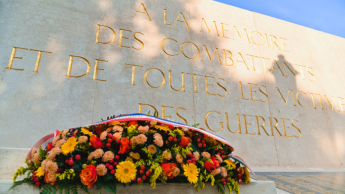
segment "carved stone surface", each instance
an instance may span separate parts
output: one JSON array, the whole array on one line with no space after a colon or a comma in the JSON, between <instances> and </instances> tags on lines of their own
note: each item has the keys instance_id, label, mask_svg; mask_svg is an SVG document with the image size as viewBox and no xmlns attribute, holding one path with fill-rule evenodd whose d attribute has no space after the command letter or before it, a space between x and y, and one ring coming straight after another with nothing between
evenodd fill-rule
<instances>
[{"instance_id":1,"label":"carved stone surface","mask_svg":"<svg viewBox=\"0 0 345 194\"><path fill-rule=\"evenodd\" d=\"M142 1L132 0L66 1L52 0L12 1L0 0L0 12L3 17L0 21L0 124L1 128L0 147L6 154L0 154L0 161L9 165L8 158L15 158L21 162L25 156L11 154L7 148L29 148L40 138L56 129L62 130L95 122L110 115L138 112L141 102L143 113L154 112L149 105L154 106L161 116L183 123L185 119L189 124L198 123L207 130L220 131L216 133L229 141L235 149L235 154L241 156L252 166L343 167L345 159L344 139L345 77L344 63L345 39L270 17L209 0L159 0ZM90 64L90 72L82 78L67 77L70 58L74 55L70 76L80 76L86 72L87 66L83 56ZM100 29L98 42L109 42L113 39L112 28L116 34L114 42L107 44L96 43L98 23ZM33 50L50 51L42 54L38 68L35 74L38 51ZM180 92L181 80L184 75L185 87ZM14 47L19 47L13 57L23 57L11 59ZM98 69L95 77L95 59L98 59ZM133 65L135 65L135 80L133 76Z\"/></svg>"}]
</instances>

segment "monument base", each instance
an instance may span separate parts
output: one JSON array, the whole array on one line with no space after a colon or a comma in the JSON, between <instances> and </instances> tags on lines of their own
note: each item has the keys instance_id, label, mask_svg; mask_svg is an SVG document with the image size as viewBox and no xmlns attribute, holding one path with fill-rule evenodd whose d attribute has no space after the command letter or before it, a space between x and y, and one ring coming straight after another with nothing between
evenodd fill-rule
<instances>
[{"instance_id":1,"label":"monument base","mask_svg":"<svg viewBox=\"0 0 345 194\"><path fill-rule=\"evenodd\" d=\"M145 184L141 186L136 185L128 186L125 189L122 185L118 185L117 190L118 193L124 193L147 194L158 194L162 193L169 194L180 194L178 193L188 194L197 193L195 189L192 185L188 184L178 183L170 183L168 184L157 184L156 188L152 189L149 184ZM240 194L276 194L276 187L274 181L252 181L251 183L246 185L242 184L240 186ZM12 182L8 181L0 182L0 194L36 194L40 192L37 187L32 185L24 184L17 187L9 191L7 190L12 186ZM216 186L211 186L210 184L206 184L205 188L199 190L198 194L220 194ZM93 189L88 189L92 193L99 193L99 190ZM103 189L102 189L102 194L111 194ZM79 189L79 193L86 193L80 190ZM228 193L227 189L225 193Z\"/></svg>"},{"instance_id":2,"label":"monument base","mask_svg":"<svg viewBox=\"0 0 345 194\"><path fill-rule=\"evenodd\" d=\"M25 165L24 163L25 157L29 150L30 149L6 148L0 148L0 155L3 157L0 157L0 194L34 194L39 193L38 188L32 185L24 184L17 187L10 191L7 190L13 185L12 178L15 170L21 166ZM167 194L171 193L175 194L182 193L186 194L191 193L196 193L195 188L191 184L171 183L167 184L157 184L157 188L153 189L147 183L142 186L134 185L133 186L124 188L122 185L119 185L117 191L120 193L127 193L148 194L163 193ZM276 187L274 181L258 181L252 180L251 184L240 184L240 194L250 194L254 193L258 194L262 193L267 194L276 194ZM220 192L218 191L216 186L211 186L210 184L206 184L205 188L203 190L199 190L198 194L210 193L219 194ZM90 193L100 193L95 189L90 189ZM109 193L102 189L102 193ZM80 191L79 193L85 193ZM17 178L20 180L20 177Z\"/></svg>"}]
</instances>

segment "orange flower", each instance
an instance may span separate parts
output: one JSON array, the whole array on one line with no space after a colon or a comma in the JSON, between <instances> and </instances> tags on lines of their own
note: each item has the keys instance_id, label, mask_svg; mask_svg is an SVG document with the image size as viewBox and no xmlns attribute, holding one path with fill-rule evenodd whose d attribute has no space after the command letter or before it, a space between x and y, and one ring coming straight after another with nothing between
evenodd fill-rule
<instances>
[{"instance_id":1,"label":"orange flower","mask_svg":"<svg viewBox=\"0 0 345 194\"><path fill-rule=\"evenodd\" d=\"M161 166L162 167L164 172L169 178L170 179L174 178L173 177L172 173L177 165L174 163L165 163L161 164Z\"/></svg>"},{"instance_id":2,"label":"orange flower","mask_svg":"<svg viewBox=\"0 0 345 194\"><path fill-rule=\"evenodd\" d=\"M130 127L132 125L138 125L138 122L136 121L131 121L128 123L128 127Z\"/></svg>"},{"instance_id":3,"label":"orange flower","mask_svg":"<svg viewBox=\"0 0 345 194\"><path fill-rule=\"evenodd\" d=\"M129 139L126 137L122 137L121 139L121 143L119 152L117 153L121 154L128 153L131 149L131 145Z\"/></svg>"},{"instance_id":4,"label":"orange flower","mask_svg":"<svg viewBox=\"0 0 345 194\"><path fill-rule=\"evenodd\" d=\"M89 188L93 187L94 184L97 180L97 173L95 165L89 164L82 170L80 174L81 182Z\"/></svg>"},{"instance_id":5,"label":"orange flower","mask_svg":"<svg viewBox=\"0 0 345 194\"><path fill-rule=\"evenodd\" d=\"M186 147L190 142L189 138L184 136L182 136L180 141L179 144L182 148Z\"/></svg>"},{"instance_id":6,"label":"orange flower","mask_svg":"<svg viewBox=\"0 0 345 194\"><path fill-rule=\"evenodd\" d=\"M51 182L49 179L49 171L47 171L44 177L44 182L52 185L55 185L55 182Z\"/></svg>"},{"instance_id":7,"label":"orange flower","mask_svg":"<svg viewBox=\"0 0 345 194\"><path fill-rule=\"evenodd\" d=\"M91 136L90 139L91 143L94 148L94 149L98 149L103 147L103 143L102 142L99 138L95 136Z\"/></svg>"}]
</instances>

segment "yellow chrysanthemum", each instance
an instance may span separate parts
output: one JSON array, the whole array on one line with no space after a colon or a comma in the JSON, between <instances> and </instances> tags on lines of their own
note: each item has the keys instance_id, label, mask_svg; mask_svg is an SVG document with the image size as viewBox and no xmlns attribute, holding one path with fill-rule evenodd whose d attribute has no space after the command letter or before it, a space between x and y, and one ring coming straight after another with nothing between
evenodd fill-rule
<instances>
[{"instance_id":1,"label":"yellow chrysanthemum","mask_svg":"<svg viewBox=\"0 0 345 194\"><path fill-rule=\"evenodd\" d=\"M195 164L191 163L185 165L183 165L184 173L184 175L189 179L187 180L191 183L197 183L198 179L199 170Z\"/></svg>"},{"instance_id":2,"label":"yellow chrysanthemum","mask_svg":"<svg viewBox=\"0 0 345 194\"><path fill-rule=\"evenodd\" d=\"M91 136L95 136L95 134L94 134L87 129L85 128L81 128L81 132L86 135L89 135L91 138Z\"/></svg>"},{"instance_id":3,"label":"yellow chrysanthemum","mask_svg":"<svg viewBox=\"0 0 345 194\"><path fill-rule=\"evenodd\" d=\"M226 162L230 167L231 165L232 169L235 169L236 167L235 163L230 159L223 161Z\"/></svg>"},{"instance_id":4,"label":"yellow chrysanthemum","mask_svg":"<svg viewBox=\"0 0 345 194\"><path fill-rule=\"evenodd\" d=\"M75 137L71 137L66 141L67 142L63 144L61 148L61 152L65 155L69 154L67 153L71 153L73 152L76 145L77 145L77 141Z\"/></svg>"},{"instance_id":5,"label":"yellow chrysanthemum","mask_svg":"<svg viewBox=\"0 0 345 194\"><path fill-rule=\"evenodd\" d=\"M171 131L170 127L166 125L155 125L154 128L164 131Z\"/></svg>"},{"instance_id":6,"label":"yellow chrysanthemum","mask_svg":"<svg viewBox=\"0 0 345 194\"><path fill-rule=\"evenodd\" d=\"M128 123L124 122L114 121L115 122L111 122L107 125L110 126L117 126L115 125L123 126L127 124Z\"/></svg>"},{"instance_id":7,"label":"yellow chrysanthemum","mask_svg":"<svg viewBox=\"0 0 345 194\"><path fill-rule=\"evenodd\" d=\"M128 183L132 181L136 176L137 171L135 166L133 162L127 160L127 161L120 162L117 166L115 176L119 182L120 181L122 183Z\"/></svg>"},{"instance_id":8,"label":"yellow chrysanthemum","mask_svg":"<svg viewBox=\"0 0 345 194\"><path fill-rule=\"evenodd\" d=\"M43 176L45 173L42 168L43 167L40 167L36 170L38 171L34 171L36 172L36 176L39 177Z\"/></svg>"}]
</instances>

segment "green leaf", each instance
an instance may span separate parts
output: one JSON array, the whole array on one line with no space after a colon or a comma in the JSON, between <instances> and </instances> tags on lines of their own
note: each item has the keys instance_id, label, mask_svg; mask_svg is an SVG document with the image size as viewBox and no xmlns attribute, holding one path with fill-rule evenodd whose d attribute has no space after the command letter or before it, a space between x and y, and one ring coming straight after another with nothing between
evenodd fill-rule
<instances>
[{"instance_id":1,"label":"green leaf","mask_svg":"<svg viewBox=\"0 0 345 194\"><path fill-rule=\"evenodd\" d=\"M106 182L112 179L114 177L109 173L107 173L103 178L104 181Z\"/></svg>"},{"instance_id":2,"label":"green leaf","mask_svg":"<svg viewBox=\"0 0 345 194\"><path fill-rule=\"evenodd\" d=\"M72 194L78 194L78 189L76 185L71 186L71 189L70 190Z\"/></svg>"},{"instance_id":3,"label":"green leaf","mask_svg":"<svg viewBox=\"0 0 345 194\"><path fill-rule=\"evenodd\" d=\"M80 185L81 190L85 192L86 193L91 194L89 191L87 186L85 185Z\"/></svg>"},{"instance_id":4,"label":"green leaf","mask_svg":"<svg viewBox=\"0 0 345 194\"><path fill-rule=\"evenodd\" d=\"M49 184L45 184L42 188L43 188L41 192L39 193L44 194L56 194L57 190L58 189L54 186Z\"/></svg>"},{"instance_id":5,"label":"green leaf","mask_svg":"<svg viewBox=\"0 0 345 194\"><path fill-rule=\"evenodd\" d=\"M23 179L24 180L14 182L10 189L8 190L10 190L24 183L31 183L30 179L28 178L27 178Z\"/></svg>"},{"instance_id":6,"label":"green leaf","mask_svg":"<svg viewBox=\"0 0 345 194\"><path fill-rule=\"evenodd\" d=\"M114 194L116 194L116 184L112 183L109 183L104 185L104 189Z\"/></svg>"}]
</instances>

